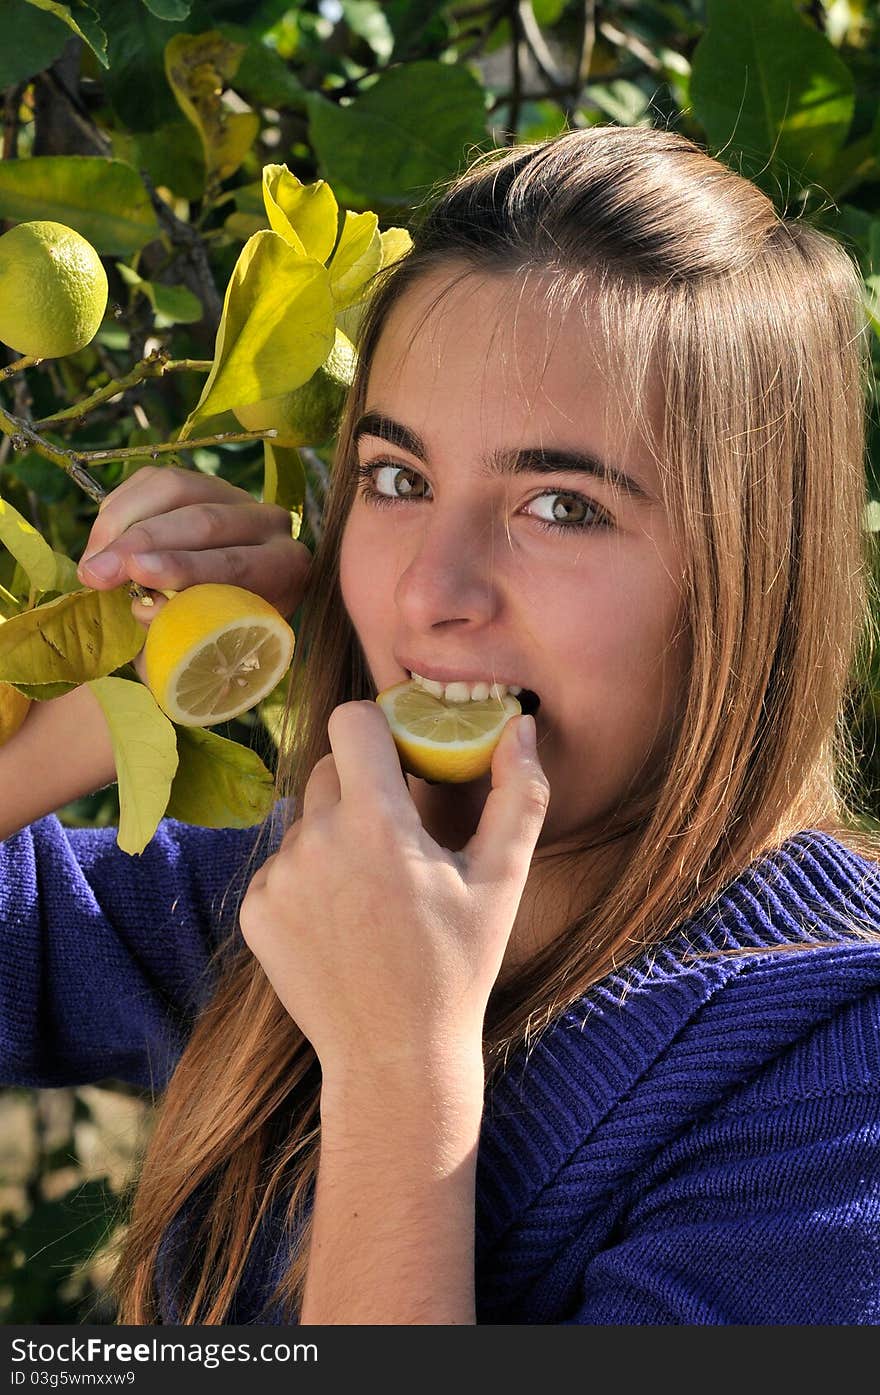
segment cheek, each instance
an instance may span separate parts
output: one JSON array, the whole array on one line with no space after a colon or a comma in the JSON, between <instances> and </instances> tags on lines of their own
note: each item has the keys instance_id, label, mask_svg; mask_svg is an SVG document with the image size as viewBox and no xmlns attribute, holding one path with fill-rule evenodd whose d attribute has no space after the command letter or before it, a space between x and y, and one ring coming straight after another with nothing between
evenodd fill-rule
<instances>
[{"instance_id":1,"label":"cheek","mask_svg":"<svg viewBox=\"0 0 880 1395\"><path fill-rule=\"evenodd\" d=\"M361 520L355 516L347 524L341 540L339 564L339 585L345 608L362 642L372 633L388 633L388 614L393 605L394 587L394 559L388 550L378 547Z\"/></svg>"}]
</instances>

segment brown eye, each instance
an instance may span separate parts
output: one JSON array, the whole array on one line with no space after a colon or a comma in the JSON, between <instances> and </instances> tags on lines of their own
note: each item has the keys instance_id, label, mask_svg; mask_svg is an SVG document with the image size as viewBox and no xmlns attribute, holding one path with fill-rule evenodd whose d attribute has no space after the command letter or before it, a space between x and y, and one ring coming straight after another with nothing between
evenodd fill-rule
<instances>
[{"instance_id":1,"label":"brown eye","mask_svg":"<svg viewBox=\"0 0 880 1395\"><path fill-rule=\"evenodd\" d=\"M562 532L582 531L612 526L609 517L589 499L577 493L557 491L547 491L530 502L529 511L541 527ZM548 509L549 516L534 512L536 504Z\"/></svg>"}]
</instances>

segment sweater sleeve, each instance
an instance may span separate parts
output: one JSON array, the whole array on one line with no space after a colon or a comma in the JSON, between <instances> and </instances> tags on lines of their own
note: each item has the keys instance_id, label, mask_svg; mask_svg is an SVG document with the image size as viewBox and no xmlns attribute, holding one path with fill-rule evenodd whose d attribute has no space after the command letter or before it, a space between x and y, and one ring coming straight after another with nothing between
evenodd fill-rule
<instances>
[{"instance_id":1,"label":"sweater sleeve","mask_svg":"<svg viewBox=\"0 0 880 1395\"><path fill-rule=\"evenodd\" d=\"M119 849L116 829L66 829L53 813L0 843L0 926L4 942L0 958L0 1082L11 1085L56 1086L115 1079L148 1088L163 1089L182 1050L195 1015L209 991L209 958L222 937L234 927L242 878L259 829L208 829L165 819L142 854L133 857ZM270 850L262 840L259 861Z\"/></svg>"},{"instance_id":2,"label":"sweater sleeve","mask_svg":"<svg viewBox=\"0 0 880 1395\"><path fill-rule=\"evenodd\" d=\"M582 1277L579 1308L567 1323L594 1325L816 1325L880 1324L880 996L874 993L845 1008L662 1152L641 1179L614 1241L590 1260Z\"/></svg>"}]
</instances>

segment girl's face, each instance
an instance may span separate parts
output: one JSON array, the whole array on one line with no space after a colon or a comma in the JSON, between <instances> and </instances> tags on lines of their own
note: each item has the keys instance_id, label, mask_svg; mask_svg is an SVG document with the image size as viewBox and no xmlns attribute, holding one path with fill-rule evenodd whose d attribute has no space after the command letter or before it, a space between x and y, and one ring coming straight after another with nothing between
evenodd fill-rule
<instances>
[{"instance_id":1,"label":"girl's face","mask_svg":"<svg viewBox=\"0 0 880 1395\"><path fill-rule=\"evenodd\" d=\"M365 411L356 433L362 477L344 531L340 562L342 595L378 691L409 677L409 670L447 682L459 677L517 684L538 694L538 750L552 793L538 847L561 846L576 836L600 834L622 797L642 790L679 710L688 657L679 619L682 571L660 495L657 471L645 449L604 434L605 385L594 364L581 311L555 316L521 278L469 274L455 284L449 273L425 278L396 304L382 334L370 373ZM441 786L406 777L426 829L453 851L463 846L475 829L491 784L489 775L465 785Z\"/></svg>"}]
</instances>

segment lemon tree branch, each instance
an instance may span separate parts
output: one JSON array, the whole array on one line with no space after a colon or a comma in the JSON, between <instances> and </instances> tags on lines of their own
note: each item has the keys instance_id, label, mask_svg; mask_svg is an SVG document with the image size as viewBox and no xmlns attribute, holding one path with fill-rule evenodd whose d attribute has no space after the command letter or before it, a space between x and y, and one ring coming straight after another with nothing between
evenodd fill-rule
<instances>
[{"instance_id":1,"label":"lemon tree branch","mask_svg":"<svg viewBox=\"0 0 880 1395\"><path fill-rule=\"evenodd\" d=\"M8 365L0 370L0 381L8 380L18 372L35 365L42 361L37 358L30 356L25 356Z\"/></svg>"},{"instance_id":2,"label":"lemon tree branch","mask_svg":"<svg viewBox=\"0 0 880 1395\"><path fill-rule=\"evenodd\" d=\"M140 446L79 453L78 459L92 463L102 463L137 458L154 458L161 454L187 451L219 445L245 442L260 439L274 439L277 435L277 430L273 428L259 431L218 433L210 436Z\"/></svg>"},{"instance_id":3,"label":"lemon tree branch","mask_svg":"<svg viewBox=\"0 0 880 1395\"><path fill-rule=\"evenodd\" d=\"M168 442L155 445L96 452L73 452L50 442L40 435L33 423L6 411L0 407L0 428L10 439L14 450L21 451L28 448L62 468L80 489L99 505L108 492L86 469L84 463L111 461L149 456L154 457L161 453L178 452L182 449L190 450L210 445L274 437L277 433L273 430L259 432L225 433L186 442ZM128 588L132 596L152 605L152 599L146 589L131 581Z\"/></svg>"},{"instance_id":4,"label":"lemon tree branch","mask_svg":"<svg viewBox=\"0 0 880 1395\"><path fill-rule=\"evenodd\" d=\"M101 503L107 491L81 465L82 457L44 439L30 422L0 408L0 429L9 436L14 450L19 451L29 448L45 458L60 466L81 489L96 503Z\"/></svg>"},{"instance_id":5,"label":"lemon tree branch","mask_svg":"<svg viewBox=\"0 0 880 1395\"><path fill-rule=\"evenodd\" d=\"M39 429L67 421L80 421L96 407L145 380L163 377L166 373L184 371L209 372L213 361L189 359L169 360L165 350L157 350L143 359L128 373L109 382L92 394L72 406L42 419L35 423Z\"/></svg>"}]
</instances>

